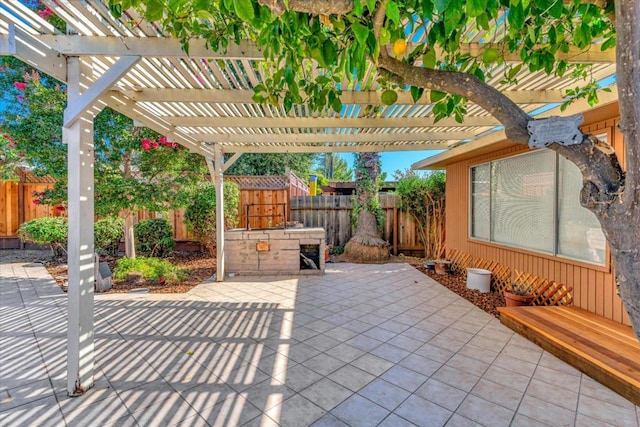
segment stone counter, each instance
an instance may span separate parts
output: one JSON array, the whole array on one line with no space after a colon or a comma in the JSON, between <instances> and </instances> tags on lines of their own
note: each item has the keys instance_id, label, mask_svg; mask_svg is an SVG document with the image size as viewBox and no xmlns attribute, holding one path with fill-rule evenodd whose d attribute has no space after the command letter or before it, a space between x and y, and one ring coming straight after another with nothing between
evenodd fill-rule
<instances>
[{"instance_id":1,"label":"stone counter","mask_svg":"<svg viewBox=\"0 0 640 427\"><path fill-rule=\"evenodd\" d=\"M323 274L325 267L325 258L324 260L326 234L324 228L289 228L287 229L275 229L253 230L238 229L225 231L225 266L226 272L242 275L276 274ZM313 260L318 269L310 269L301 257L301 249L306 256Z\"/></svg>"}]
</instances>

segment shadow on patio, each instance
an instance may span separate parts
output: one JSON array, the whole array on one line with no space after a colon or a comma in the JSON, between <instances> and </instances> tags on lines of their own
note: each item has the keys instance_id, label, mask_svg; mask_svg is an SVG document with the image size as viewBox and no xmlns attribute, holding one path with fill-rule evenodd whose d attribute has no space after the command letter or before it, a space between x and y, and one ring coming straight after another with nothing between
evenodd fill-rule
<instances>
[{"instance_id":1,"label":"shadow on patio","mask_svg":"<svg viewBox=\"0 0 640 427\"><path fill-rule=\"evenodd\" d=\"M101 295L96 297L96 352L95 387L79 398L66 398L66 297L52 288L50 293L34 292L20 281L13 296L2 290L2 388L7 387L13 398L0 406L0 423L11 425L229 425L338 426L481 424L495 426L525 423L575 424L578 420L637 426L639 413L634 405L504 327L496 320L406 264L367 265L332 264L324 276L255 278L237 277L223 283L204 283L185 295ZM31 288L40 290L39 278Z\"/></svg>"}]
</instances>

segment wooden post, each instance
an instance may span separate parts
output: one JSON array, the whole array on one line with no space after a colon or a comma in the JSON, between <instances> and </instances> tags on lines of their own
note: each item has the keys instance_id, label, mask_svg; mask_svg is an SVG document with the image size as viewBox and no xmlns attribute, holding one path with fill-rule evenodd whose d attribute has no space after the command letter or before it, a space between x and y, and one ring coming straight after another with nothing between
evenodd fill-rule
<instances>
[{"instance_id":1,"label":"wooden post","mask_svg":"<svg viewBox=\"0 0 640 427\"><path fill-rule=\"evenodd\" d=\"M24 205L25 201L24 188L24 177L25 176L21 175L18 184L18 222L20 227L25 221L25 209ZM20 239L20 249L24 249L26 244Z\"/></svg>"},{"instance_id":2,"label":"wooden post","mask_svg":"<svg viewBox=\"0 0 640 427\"><path fill-rule=\"evenodd\" d=\"M398 234L398 210L396 205L394 204L393 211L393 247L394 255L397 256L398 254L398 239L399 241ZM396 203L395 199L394 198L394 202L395 204Z\"/></svg>"},{"instance_id":3,"label":"wooden post","mask_svg":"<svg viewBox=\"0 0 640 427\"><path fill-rule=\"evenodd\" d=\"M214 147L214 182L216 193L216 266L217 272L216 277L216 281L221 282L224 280L225 269L224 236L224 205L223 182L223 174L224 158L220 144L216 144Z\"/></svg>"},{"instance_id":4,"label":"wooden post","mask_svg":"<svg viewBox=\"0 0 640 427\"><path fill-rule=\"evenodd\" d=\"M93 123L91 117L83 116L69 125L63 126L63 141L68 145L68 220L69 224L68 243L68 337L67 360L67 394L72 395L80 395L93 386L94 356L94 332L93 309L94 285L94 232L93 228L94 208L94 183L93 166L94 158L93 135ZM67 59L68 77L68 105L73 105L80 95L81 87L81 60L77 57L71 57Z\"/></svg>"}]
</instances>

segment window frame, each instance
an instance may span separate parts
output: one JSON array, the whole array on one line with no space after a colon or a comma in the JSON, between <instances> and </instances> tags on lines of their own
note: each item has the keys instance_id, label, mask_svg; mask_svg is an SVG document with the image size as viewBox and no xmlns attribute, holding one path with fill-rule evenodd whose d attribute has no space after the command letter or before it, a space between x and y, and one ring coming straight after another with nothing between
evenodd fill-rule
<instances>
[{"instance_id":1,"label":"window frame","mask_svg":"<svg viewBox=\"0 0 640 427\"><path fill-rule=\"evenodd\" d=\"M467 239L470 241L492 246L510 248L519 252L532 253L538 256L551 259L564 259L576 264L583 264L591 268L601 269L604 271L610 271L610 251L608 242L605 241L605 255L602 263L573 257L559 253L559 203L558 199L559 195L559 154L555 152L554 167L554 177L553 224L553 252L542 251L512 244L494 241L492 234L492 215L493 205L492 182L493 176L492 163L507 159L523 156L546 149L539 149L537 150L531 150L513 155L506 155L493 159L472 164L468 168L468 212ZM489 169L489 239L473 236L473 174L472 170L477 167L484 165L488 165ZM592 132L597 137L606 137L607 141L611 141L611 130L608 128Z\"/></svg>"}]
</instances>

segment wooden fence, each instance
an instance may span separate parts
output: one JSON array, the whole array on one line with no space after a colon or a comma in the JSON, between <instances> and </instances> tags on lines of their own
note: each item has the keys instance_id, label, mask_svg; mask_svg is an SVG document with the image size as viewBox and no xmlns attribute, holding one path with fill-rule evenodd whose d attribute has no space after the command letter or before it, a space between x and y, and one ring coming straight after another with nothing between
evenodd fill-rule
<instances>
[{"instance_id":1,"label":"wooden fence","mask_svg":"<svg viewBox=\"0 0 640 427\"><path fill-rule=\"evenodd\" d=\"M280 224L283 220L283 211L289 219L289 197L308 194L309 189L305 182L292 173L281 176L226 176L225 180L232 181L239 185L238 227L246 227L246 204L254 205L251 209L250 228L265 228ZM20 182L9 181L5 182L0 181L0 239L7 238L15 240L19 226L23 223L39 217L55 216L64 215L64 211L51 206L33 204L33 192L40 192L54 186L54 181L49 177L39 178L27 172L22 174ZM194 237L188 230L184 222L184 209L177 209L162 213L142 211L134 213L134 223L147 219L156 218L166 218L174 228L174 239L179 240L190 240ZM282 204L287 209L277 208L274 204Z\"/></svg>"},{"instance_id":2,"label":"wooden fence","mask_svg":"<svg viewBox=\"0 0 640 427\"><path fill-rule=\"evenodd\" d=\"M309 227L324 227L327 235L327 245L334 246L339 246L346 243L351 237L354 231L351 222L351 215L353 208L353 197L345 195L336 195L332 196L305 196L291 197L290 213L290 220L300 222ZM415 221L408 213L401 211L398 207L400 199L398 195L381 193L380 202L384 212L385 221L383 228L383 238L391 243L394 254L402 252L407 255L423 256L424 247L417 233Z\"/></svg>"},{"instance_id":3,"label":"wooden fence","mask_svg":"<svg viewBox=\"0 0 640 427\"><path fill-rule=\"evenodd\" d=\"M323 227L326 231L328 246L339 246L346 243L352 237L351 214L353 207L352 196L300 196L307 190L304 183L300 181L286 189L266 188L241 189L238 216L239 220L238 227L244 227L246 223L245 210L246 204L262 204L252 214L265 215L250 219L250 228L264 228L278 224L281 217L276 207L270 205L277 203L287 203L288 220L301 222L307 227ZM7 238L15 239L20 224L39 217L65 214L53 207L34 204L32 194L52 186L52 183L28 183L0 182L0 239ZM383 230L383 238L391 243L394 255L401 252L407 255L422 256L424 248L417 233L416 226L411 216L398 208L399 196L381 193L380 198L385 218ZM166 214L141 211L134 214L136 222L145 219L160 217L167 218L174 228L174 239L181 241L191 240L192 236L184 223L184 209L169 210Z\"/></svg>"},{"instance_id":4,"label":"wooden fence","mask_svg":"<svg viewBox=\"0 0 640 427\"><path fill-rule=\"evenodd\" d=\"M34 198L33 193L38 193L53 186L53 184L47 183L21 183L9 181L4 182L0 181L0 237L16 236L18 229L22 223L29 221L35 218L50 216L57 216L64 215L64 211L52 206L35 204L33 202Z\"/></svg>"}]
</instances>

